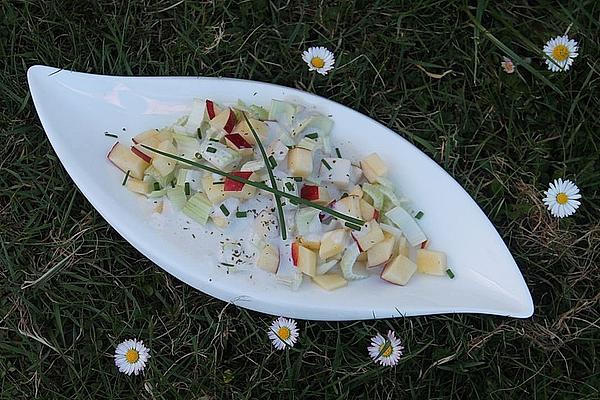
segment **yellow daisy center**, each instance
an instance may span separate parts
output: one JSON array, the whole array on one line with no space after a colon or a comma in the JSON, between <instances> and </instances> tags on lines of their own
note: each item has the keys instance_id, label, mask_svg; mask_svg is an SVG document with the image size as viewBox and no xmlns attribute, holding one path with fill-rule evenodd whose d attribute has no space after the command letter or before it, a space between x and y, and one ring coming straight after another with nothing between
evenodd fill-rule
<instances>
[{"instance_id":1,"label":"yellow daisy center","mask_svg":"<svg viewBox=\"0 0 600 400\"><path fill-rule=\"evenodd\" d=\"M569 200L567 195L564 193L562 192L557 194L556 199L557 202L562 205L566 204L568 201Z\"/></svg>"},{"instance_id":2,"label":"yellow daisy center","mask_svg":"<svg viewBox=\"0 0 600 400\"><path fill-rule=\"evenodd\" d=\"M319 57L313 57L311 60L311 65L315 67L316 68L321 68L323 67L325 63L323 59Z\"/></svg>"},{"instance_id":3,"label":"yellow daisy center","mask_svg":"<svg viewBox=\"0 0 600 400\"><path fill-rule=\"evenodd\" d=\"M291 330L287 327L284 326L279 328L277 333L279 337L283 340L285 340L289 339L291 335Z\"/></svg>"},{"instance_id":4,"label":"yellow daisy center","mask_svg":"<svg viewBox=\"0 0 600 400\"><path fill-rule=\"evenodd\" d=\"M563 44L557 44L552 51L552 57L557 61L562 62L566 60L569 57L570 53L569 49Z\"/></svg>"},{"instance_id":5,"label":"yellow daisy center","mask_svg":"<svg viewBox=\"0 0 600 400\"><path fill-rule=\"evenodd\" d=\"M139 353L137 350L133 349L128 349L125 355L125 357L127 362L132 364L137 362L139 359Z\"/></svg>"},{"instance_id":6,"label":"yellow daisy center","mask_svg":"<svg viewBox=\"0 0 600 400\"><path fill-rule=\"evenodd\" d=\"M380 346L379 350L382 357L386 357L386 358L391 356L393 351L391 344L390 344L387 342L386 342Z\"/></svg>"}]
</instances>

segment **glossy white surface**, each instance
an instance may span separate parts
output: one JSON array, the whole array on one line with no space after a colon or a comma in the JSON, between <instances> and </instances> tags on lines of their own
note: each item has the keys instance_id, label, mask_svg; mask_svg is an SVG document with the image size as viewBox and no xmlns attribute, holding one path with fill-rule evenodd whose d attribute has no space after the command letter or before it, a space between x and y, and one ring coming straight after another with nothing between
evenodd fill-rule
<instances>
[{"instance_id":1,"label":"glossy white surface","mask_svg":"<svg viewBox=\"0 0 600 400\"><path fill-rule=\"evenodd\" d=\"M108 222L137 249L170 274L207 294L243 307L275 315L317 320L350 320L446 313L485 313L525 318L533 314L533 304L529 291L513 258L491 223L463 188L434 162L404 139L376 121L346 107L326 99L290 88L253 81L219 78L171 77L114 77L78 73L45 66L33 66L28 71L29 86L38 114L50 141L65 168L84 195ZM350 283L348 287L328 293L306 281L296 293L276 283L273 276L258 270L228 274L217 265L216 256L220 234L209 234L205 228L196 225L189 230L182 230L182 221L163 221L151 216L151 204L121 187L122 173L106 160L106 154L115 140L104 135L105 130L117 133L120 141L127 142L139 131L171 124L178 116L188 111L193 97L209 97L219 102L234 102L239 98L246 102L268 105L273 98L291 100L316 106L321 112L332 115L335 121L333 137L348 148L354 146L359 156L377 151L390 167L390 178L425 214L420 223L430 240L431 248L445 251L456 278L417 275L404 287L388 284L374 275L367 279Z\"/></svg>"}]
</instances>

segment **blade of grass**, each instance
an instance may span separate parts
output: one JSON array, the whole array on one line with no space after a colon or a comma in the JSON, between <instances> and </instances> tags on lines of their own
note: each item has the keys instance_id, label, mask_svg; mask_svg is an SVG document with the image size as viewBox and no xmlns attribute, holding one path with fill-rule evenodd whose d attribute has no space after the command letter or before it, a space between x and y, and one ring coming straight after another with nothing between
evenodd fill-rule
<instances>
[{"instance_id":1,"label":"blade of grass","mask_svg":"<svg viewBox=\"0 0 600 400\"><path fill-rule=\"evenodd\" d=\"M475 18L468 10L465 10L466 13L476 27L497 47L506 54L512 59L515 60L522 66L530 72L537 78L552 89L562 96L565 94L555 85L546 78L541 72L537 70L527 62L521 57L514 52L493 35L484 27Z\"/></svg>"}]
</instances>

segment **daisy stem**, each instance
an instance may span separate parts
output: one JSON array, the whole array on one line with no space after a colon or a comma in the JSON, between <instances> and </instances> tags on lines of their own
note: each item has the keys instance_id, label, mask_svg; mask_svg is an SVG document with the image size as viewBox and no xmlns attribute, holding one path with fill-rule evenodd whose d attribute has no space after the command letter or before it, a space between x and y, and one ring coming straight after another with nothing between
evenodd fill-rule
<instances>
[{"instance_id":1,"label":"daisy stem","mask_svg":"<svg viewBox=\"0 0 600 400\"><path fill-rule=\"evenodd\" d=\"M365 221L361 220L339 212L332 209L291 194L286 192L279 191L278 189L270 187L261 182L255 182L223 171L213 167L195 162L176 155L159 150L143 144L141 146L160 155L173 159L185 164L199 168L204 170L230 179L237 182L246 184L276 195L292 200L300 204L314 208L324 212L330 215L359 226L363 226Z\"/></svg>"},{"instance_id":2,"label":"daisy stem","mask_svg":"<svg viewBox=\"0 0 600 400\"><path fill-rule=\"evenodd\" d=\"M254 128L250 122L245 112L242 111L243 116L255 139L257 143L264 161L265 166L267 170L271 184L274 189L278 189L276 183L269 157L268 157L260 139ZM281 232L282 240L287 240L287 235L284 214L280 196L274 194L275 201L278 211L278 216L280 227Z\"/></svg>"}]
</instances>

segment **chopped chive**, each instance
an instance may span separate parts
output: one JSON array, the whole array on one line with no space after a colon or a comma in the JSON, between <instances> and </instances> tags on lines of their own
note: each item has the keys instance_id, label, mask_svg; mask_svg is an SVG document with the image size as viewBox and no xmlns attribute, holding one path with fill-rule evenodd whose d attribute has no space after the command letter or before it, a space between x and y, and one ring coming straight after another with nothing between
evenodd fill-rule
<instances>
[{"instance_id":1,"label":"chopped chive","mask_svg":"<svg viewBox=\"0 0 600 400\"><path fill-rule=\"evenodd\" d=\"M234 265L229 263L222 262L221 265L229 267L234 267Z\"/></svg>"},{"instance_id":2,"label":"chopped chive","mask_svg":"<svg viewBox=\"0 0 600 400\"><path fill-rule=\"evenodd\" d=\"M271 166L271 168L276 168L277 164L277 162L273 156L272 155L268 157L268 160Z\"/></svg>"},{"instance_id":3,"label":"chopped chive","mask_svg":"<svg viewBox=\"0 0 600 400\"><path fill-rule=\"evenodd\" d=\"M298 182L302 182L303 180L303 178L301 177L291 177L294 181Z\"/></svg>"},{"instance_id":4,"label":"chopped chive","mask_svg":"<svg viewBox=\"0 0 600 400\"><path fill-rule=\"evenodd\" d=\"M130 174L130 170L129 169L126 173L126 174L123 181L122 180L122 185L125 186Z\"/></svg>"},{"instance_id":5,"label":"chopped chive","mask_svg":"<svg viewBox=\"0 0 600 400\"><path fill-rule=\"evenodd\" d=\"M451 278L449 279L454 279L455 277L455 275L452 270L448 268L447 270L446 268L446 271L447 275Z\"/></svg>"},{"instance_id":6,"label":"chopped chive","mask_svg":"<svg viewBox=\"0 0 600 400\"><path fill-rule=\"evenodd\" d=\"M106 136L116 138L118 138L118 135L106 132L105 135Z\"/></svg>"},{"instance_id":7,"label":"chopped chive","mask_svg":"<svg viewBox=\"0 0 600 400\"><path fill-rule=\"evenodd\" d=\"M321 160L321 161L326 168L330 170L332 169L332 168L328 162L324 159Z\"/></svg>"},{"instance_id":8,"label":"chopped chive","mask_svg":"<svg viewBox=\"0 0 600 400\"><path fill-rule=\"evenodd\" d=\"M220 207L221 210L225 216L229 216L230 214L229 210L227 208L223 203Z\"/></svg>"},{"instance_id":9,"label":"chopped chive","mask_svg":"<svg viewBox=\"0 0 600 400\"><path fill-rule=\"evenodd\" d=\"M286 182L285 184L286 188L290 191L293 191L294 189L294 187L292 183L290 182Z\"/></svg>"},{"instance_id":10,"label":"chopped chive","mask_svg":"<svg viewBox=\"0 0 600 400\"><path fill-rule=\"evenodd\" d=\"M295 199L289 199L290 203L294 205L299 205L300 203Z\"/></svg>"},{"instance_id":11,"label":"chopped chive","mask_svg":"<svg viewBox=\"0 0 600 400\"><path fill-rule=\"evenodd\" d=\"M236 213L236 217L239 218L246 218L247 216L247 212L245 211L237 211Z\"/></svg>"},{"instance_id":12,"label":"chopped chive","mask_svg":"<svg viewBox=\"0 0 600 400\"><path fill-rule=\"evenodd\" d=\"M214 138L209 138L209 141L218 142L219 142L219 140Z\"/></svg>"},{"instance_id":13,"label":"chopped chive","mask_svg":"<svg viewBox=\"0 0 600 400\"><path fill-rule=\"evenodd\" d=\"M224 181L212 181L214 182L211 184L216 185L224 184Z\"/></svg>"},{"instance_id":14,"label":"chopped chive","mask_svg":"<svg viewBox=\"0 0 600 400\"><path fill-rule=\"evenodd\" d=\"M202 139L202 133L200 128L197 128L197 135L199 139Z\"/></svg>"},{"instance_id":15,"label":"chopped chive","mask_svg":"<svg viewBox=\"0 0 600 400\"><path fill-rule=\"evenodd\" d=\"M361 226L354 224L350 222L346 222L345 225L347 227L354 230L360 231L362 229Z\"/></svg>"},{"instance_id":16,"label":"chopped chive","mask_svg":"<svg viewBox=\"0 0 600 400\"><path fill-rule=\"evenodd\" d=\"M423 217L424 213L421 211L420 211L415 215L415 219L421 219Z\"/></svg>"},{"instance_id":17,"label":"chopped chive","mask_svg":"<svg viewBox=\"0 0 600 400\"><path fill-rule=\"evenodd\" d=\"M185 195L190 195L190 186L189 182L185 182L184 189Z\"/></svg>"},{"instance_id":18,"label":"chopped chive","mask_svg":"<svg viewBox=\"0 0 600 400\"><path fill-rule=\"evenodd\" d=\"M160 189L160 184L158 182L154 182L153 187L155 191L161 190Z\"/></svg>"},{"instance_id":19,"label":"chopped chive","mask_svg":"<svg viewBox=\"0 0 600 400\"><path fill-rule=\"evenodd\" d=\"M336 147L335 150L338 158L342 158L341 152L340 152L339 148Z\"/></svg>"},{"instance_id":20,"label":"chopped chive","mask_svg":"<svg viewBox=\"0 0 600 400\"><path fill-rule=\"evenodd\" d=\"M341 199L342 199L349 196L348 193L343 193L340 198Z\"/></svg>"},{"instance_id":21,"label":"chopped chive","mask_svg":"<svg viewBox=\"0 0 600 400\"><path fill-rule=\"evenodd\" d=\"M206 150L207 152L212 153L216 153L217 149L212 147L208 147Z\"/></svg>"},{"instance_id":22,"label":"chopped chive","mask_svg":"<svg viewBox=\"0 0 600 400\"><path fill-rule=\"evenodd\" d=\"M310 139L314 139L313 140L318 138L318 133L314 132L316 133L312 133L305 136L306 137Z\"/></svg>"}]
</instances>

